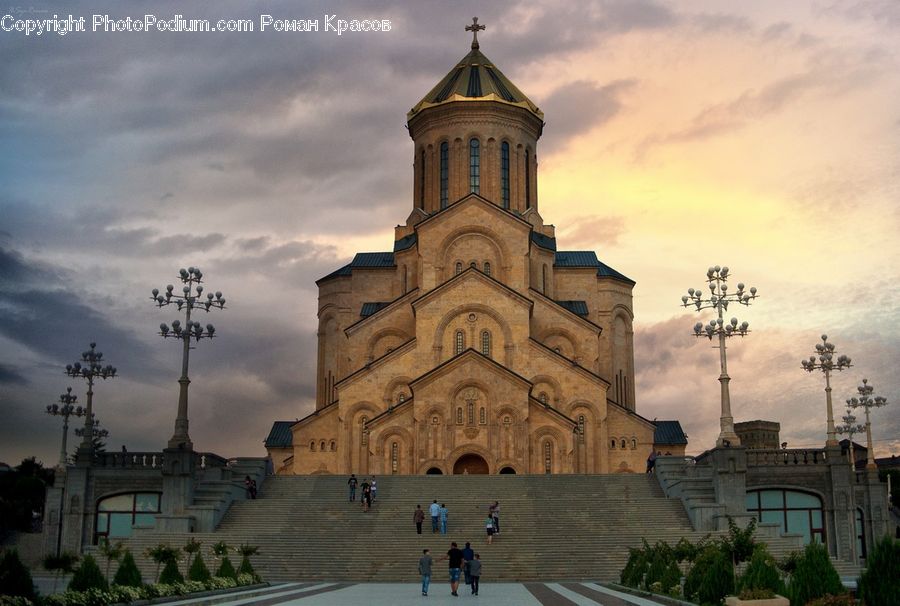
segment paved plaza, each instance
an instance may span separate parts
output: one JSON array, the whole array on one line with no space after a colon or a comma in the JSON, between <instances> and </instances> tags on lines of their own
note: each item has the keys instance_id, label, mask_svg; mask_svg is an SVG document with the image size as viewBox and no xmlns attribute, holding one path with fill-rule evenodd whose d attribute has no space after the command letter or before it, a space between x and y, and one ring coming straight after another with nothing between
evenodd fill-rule
<instances>
[{"instance_id":1,"label":"paved plaza","mask_svg":"<svg viewBox=\"0 0 900 606\"><path fill-rule=\"evenodd\" d=\"M497 606L658 606L659 602L615 591L594 583L563 582L559 583L482 583L478 596L472 596L468 587L460 585L458 598L451 596L448 582L432 583L427 597L421 595L420 585L411 583L340 583L319 582L274 584L266 590L249 590L224 596L200 598L167 603L166 606L289 606L296 605L306 606L387 606L480 604Z\"/></svg>"}]
</instances>

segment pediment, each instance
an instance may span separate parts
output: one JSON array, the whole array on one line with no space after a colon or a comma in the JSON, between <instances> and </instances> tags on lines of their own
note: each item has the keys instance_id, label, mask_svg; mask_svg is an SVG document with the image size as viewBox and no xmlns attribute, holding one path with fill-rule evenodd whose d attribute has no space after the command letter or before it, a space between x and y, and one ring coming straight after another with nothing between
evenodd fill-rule
<instances>
[{"instance_id":1,"label":"pediment","mask_svg":"<svg viewBox=\"0 0 900 606\"><path fill-rule=\"evenodd\" d=\"M414 311L441 299L459 289L468 289L466 298L474 300L491 300L484 296L497 296L514 301L518 304L530 310L533 305L533 301L478 270L474 268L467 269L411 302ZM477 285L477 289L481 291L473 291L473 285Z\"/></svg>"},{"instance_id":2,"label":"pediment","mask_svg":"<svg viewBox=\"0 0 900 606\"><path fill-rule=\"evenodd\" d=\"M461 354L454 357L417 378L409 383L414 399L417 391L425 389L431 384L437 381L458 375L460 379L471 379L476 378L480 375L488 375L508 384L510 388L524 390L529 393L533 384L523 377L491 359L472 349L468 349Z\"/></svg>"},{"instance_id":3,"label":"pediment","mask_svg":"<svg viewBox=\"0 0 900 606\"><path fill-rule=\"evenodd\" d=\"M439 224L459 215L464 214L470 217L482 217L477 221L467 218L467 223L478 224L484 224L496 219L517 227L525 234L530 232L533 228L530 223L511 212L491 202L477 194L470 193L447 207L415 225L416 231L427 230L430 226Z\"/></svg>"}]
</instances>

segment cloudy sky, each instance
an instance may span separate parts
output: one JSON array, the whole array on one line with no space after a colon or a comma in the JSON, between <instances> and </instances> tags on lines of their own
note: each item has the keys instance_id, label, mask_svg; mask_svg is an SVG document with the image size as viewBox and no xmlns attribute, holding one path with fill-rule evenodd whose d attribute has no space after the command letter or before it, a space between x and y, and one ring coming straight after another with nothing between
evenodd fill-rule
<instances>
[{"instance_id":1,"label":"cloudy sky","mask_svg":"<svg viewBox=\"0 0 900 606\"><path fill-rule=\"evenodd\" d=\"M735 418L780 420L783 440L796 447L824 443L824 380L799 368L823 332L855 363L833 380L837 416L864 376L891 402L872 416L878 455L900 452L900 271L900 4L893 0L721 1L599 0L592 2L332 2L143 3L132 13L120 2L67 2L74 17L94 15L253 19L265 13L284 18L390 18L390 33L86 33L34 36L0 31L0 323L0 459L13 463L30 454L55 463L61 423L42 412L70 384L83 399L84 389L61 372L93 339L122 376L96 387L95 406L112 448L160 449L171 434L176 409L180 348L154 335L158 323L177 317L150 304L150 290L174 281L178 268L194 264L204 270L209 289L224 291L230 309L213 315L220 339L202 343L192 357L191 432L196 447L229 456L259 454L272 420L301 418L314 407L316 279L343 264L357 251L391 250L393 229L412 207L412 144L404 128L405 113L468 51L470 35L462 30L475 13L488 28L480 37L482 50L546 113L546 128L538 149L540 208L545 221L556 224L560 249L593 249L606 262L635 280L637 410L647 418L680 418L697 453L713 443L718 427L717 351L691 337L692 324L709 316L683 312L679 299L688 287L700 287L708 265L728 265L736 278L760 289L761 298L738 315L754 332L728 348ZM50 17L38 2L17 8L16 19Z\"/></svg>"}]
</instances>

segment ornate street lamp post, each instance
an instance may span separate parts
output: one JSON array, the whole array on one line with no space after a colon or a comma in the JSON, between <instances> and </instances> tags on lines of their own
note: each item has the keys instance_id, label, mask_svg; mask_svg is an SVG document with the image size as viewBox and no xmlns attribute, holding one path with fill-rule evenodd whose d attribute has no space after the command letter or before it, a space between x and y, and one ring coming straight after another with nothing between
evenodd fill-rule
<instances>
[{"instance_id":1,"label":"ornate street lamp post","mask_svg":"<svg viewBox=\"0 0 900 606\"><path fill-rule=\"evenodd\" d=\"M94 439L95 440L104 439L109 436L109 430L99 427L99 421L95 418L93 422L93 432L92 443ZM78 428L74 430L77 436L83 437L85 434L85 428Z\"/></svg>"},{"instance_id":2,"label":"ornate street lamp post","mask_svg":"<svg viewBox=\"0 0 900 606\"><path fill-rule=\"evenodd\" d=\"M858 424L856 416L852 414L852 409L848 399L848 407L846 415L842 416L843 424L837 426L835 431L839 434L848 436L849 444L849 454L851 473L855 472L855 460L853 435L865 432L867 428L862 424Z\"/></svg>"},{"instance_id":3,"label":"ornate street lamp post","mask_svg":"<svg viewBox=\"0 0 900 606\"><path fill-rule=\"evenodd\" d=\"M59 416L63 418L63 430L59 462L58 467L63 470L68 462L67 445L67 436L70 416L79 417L84 416L86 410L81 406L74 406L77 400L77 396L72 395L72 388L68 387L67 392L59 397L61 403L57 404L47 405L46 409L46 413L53 416Z\"/></svg>"},{"instance_id":4,"label":"ornate street lamp post","mask_svg":"<svg viewBox=\"0 0 900 606\"><path fill-rule=\"evenodd\" d=\"M873 470L877 468L874 458L874 454L871 429L870 412L871 408L884 407L887 403L887 399L882 396L873 396L874 389L864 377L862 385L859 385L857 389L859 397L853 397L847 401L848 406L854 409L859 408L864 408L866 417L865 429L867 436L867 462L866 469Z\"/></svg>"},{"instance_id":5,"label":"ornate street lamp post","mask_svg":"<svg viewBox=\"0 0 900 606\"><path fill-rule=\"evenodd\" d=\"M835 358L835 345L827 341L827 335L821 335L822 342L815 346L817 356L813 355L801 362L803 369L810 373L820 369L824 374L826 383L827 429L827 435L826 446L831 447L838 445L834 421L830 380L831 372L835 370L840 371L851 366L851 358L843 354Z\"/></svg>"},{"instance_id":6,"label":"ornate street lamp post","mask_svg":"<svg viewBox=\"0 0 900 606\"><path fill-rule=\"evenodd\" d=\"M180 387L177 417L175 423L174 433L168 444L169 449L179 449L192 450L193 446L188 433L188 388L190 381L188 376L189 354L192 338L198 341L203 338L214 338L215 329L212 324L207 324L204 330L200 323L192 320L191 315L194 310L209 312L212 309L224 309L226 301L221 292L207 293L204 301L203 296L202 273L199 268L191 267L179 271L179 278L183 285L181 294L174 293L174 286L169 284L164 295L157 289L152 290L152 299L160 308L174 304L180 312L184 312L185 316L184 326L179 319L172 321L171 328L164 323L160 325L160 335L165 338L172 338L183 341L182 373L179 382Z\"/></svg>"},{"instance_id":7,"label":"ornate street lamp post","mask_svg":"<svg viewBox=\"0 0 900 606\"><path fill-rule=\"evenodd\" d=\"M93 454L93 413L92 409L93 387L95 379L110 379L116 376L117 369L109 364L103 367L101 363L103 356L102 352L96 351L96 343L91 342L89 350L82 353L82 360L66 366L66 371L67 376L84 378L88 385L86 406L84 410L85 423L83 436L77 452L79 461L90 462ZM83 367L82 362L86 363Z\"/></svg>"},{"instance_id":8,"label":"ornate street lamp post","mask_svg":"<svg viewBox=\"0 0 900 606\"><path fill-rule=\"evenodd\" d=\"M726 349L726 339L738 335L742 337L749 333L747 321L739 324L737 318L731 318L730 323L725 322L723 314L731 303L749 306L751 300L757 297L757 289L753 287L746 291L743 283L738 283L736 292L729 293L727 281L730 276L728 267L716 266L708 268L707 279L709 293L705 298L701 289L688 288L688 294L682 297L682 303L685 308L695 307L697 311L704 309L715 309L718 317L705 326L699 321L694 327L694 335L698 337L717 338L720 352L720 372L721 398L720 433L716 441L717 446L736 446L741 443L734 429L734 425L730 402L729 384L730 378L727 372Z\"/></svg>"}]
</instances>

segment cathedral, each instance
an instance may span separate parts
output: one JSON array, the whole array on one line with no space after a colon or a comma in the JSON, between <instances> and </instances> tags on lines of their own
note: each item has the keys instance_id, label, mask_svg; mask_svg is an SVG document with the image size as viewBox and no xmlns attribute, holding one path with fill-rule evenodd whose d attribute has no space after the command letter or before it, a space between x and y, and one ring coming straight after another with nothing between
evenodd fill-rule
<instances>
[{"instance_id":1,"label":"cathedral","mask_svg":"<svg viewBox=\"0 0 900 606\"><path fill-rule=\"evenodd\" d=\"M635 404L632 293L635 282L602 262L593 251L558 250L554 225L545 223L539 211L537 145L543 129L543 112L480 51L475 19L471 49L407 114L408 131L413 141L413 201L405 224L396 226L392 252L358 252L350 263L319 279L316 409L298 421L276 421L265 443L278 474L458 474L643 472L648 453L683 454L687 441L678 421L651 421L637 414Z\"/></svg>"}]
</instances>

